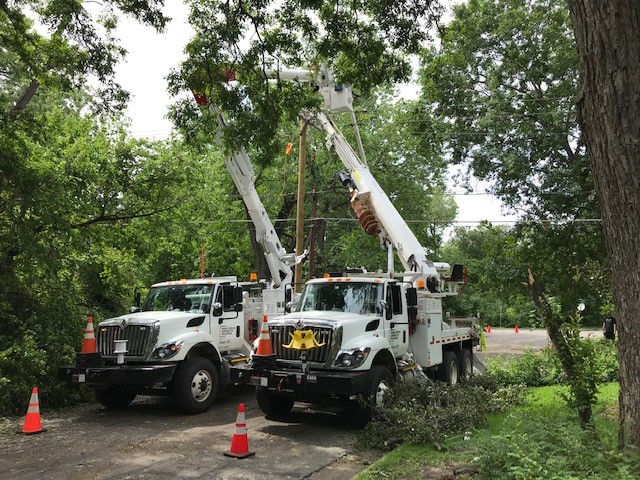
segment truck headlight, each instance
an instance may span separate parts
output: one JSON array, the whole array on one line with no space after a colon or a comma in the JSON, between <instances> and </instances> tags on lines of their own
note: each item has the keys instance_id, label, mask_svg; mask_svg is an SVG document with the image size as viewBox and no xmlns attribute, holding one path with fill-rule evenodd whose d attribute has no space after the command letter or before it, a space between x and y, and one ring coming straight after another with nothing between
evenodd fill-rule
<instances>
[{"instance_id":1,"label":"truck headlight","mask_svg":"<svg viewBox=\"0 0 640 480\"><path fill-rule=\"evenodd\" d=\"M170 358L177 354L178 352L184 344L183 340L182 341L174 342L163 344L157 347L153 352L151 357L158 359L165 359Z\"/></svg>"},{"instance_id":2,"label":"truck headlight","mask_svg":"<svg viewBox=\"0 0 640 480\"><path fill-rule=\"evenodd\" d=\"M371 348L366 348L362 349L341 350L338 354L334 363L334 367L350 368L354 368L362 365L368 356Z\"/></svg>"}]
</instances>

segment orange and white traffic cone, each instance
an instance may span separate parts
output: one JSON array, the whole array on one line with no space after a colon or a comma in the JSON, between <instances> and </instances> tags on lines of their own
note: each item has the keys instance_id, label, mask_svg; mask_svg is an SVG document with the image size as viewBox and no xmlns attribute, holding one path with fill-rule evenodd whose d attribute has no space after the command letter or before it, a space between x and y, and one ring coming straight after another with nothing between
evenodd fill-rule
<instances>
[{"instance_id":1,"label":"orange and white traffic cone","mask_svg":"<svg viewBox=\"0 0 640 480\"><path fill-rule=\"evenodd\" d=\"M27 435L40 433L46 431L46 429L42 428L40 417L39 403L38 396L38 391L37 387L33 387L27 411L24 424L22 431L17 433L22 433Z\"/></svg>"},{"instance_id":2,"label":"orange and white traffic cone","mask_svg":"<svg viewBox=\"0 0 640 480\"><path fill-rule=\"evenodd\" d=\"M491 329L490 325L487 325L486 333L491 333Z\"/></svg>"},{"instance_id":3,"label":"orange and white traffic cone","mask_svg":"<svg viewBox=\"0 0 640 480\"><path fill-rule=\"evenodd\" d=\"M88 316L86 329L80 353L96 353L97 350L96 345L95 335L92 316Z\"/></svg>"},{"instance_id":4,"label":"orange and white traffic cone","mask_svg":"<svg viewBox=\"0 0 640 480\"><path fill-rule=\"evenodd\" d=\"M514 333L519 333L519 329L517 323L515 326Z\"/></svg>"},{"instance_id":5,"label":"orange and white traffic cone","mask_svg":"<svg viewBox=\"0 0 640 480\"><path fill-rule=\"evenodd\" d=\"M247 432L245 417L245 408L243 403L239 404L237 418L233 437L230 449L227 453L225 451L223 455L240 459L255 455L255 452L249 451Z\"/></svg>"},{"instance_id":6,"label":"orange and white traffic cone","mask_svg":"<svg viewBox=\"0 0 640 480\"><path fill-rule=\"evenodd\" d=\"M256 350L252 358L255 363L267 363L271 362L275 359L275 355L273 351L271 340L269 332L267 315L265 313L263 316L262 324Z\"/></svg>"}]
</instances>

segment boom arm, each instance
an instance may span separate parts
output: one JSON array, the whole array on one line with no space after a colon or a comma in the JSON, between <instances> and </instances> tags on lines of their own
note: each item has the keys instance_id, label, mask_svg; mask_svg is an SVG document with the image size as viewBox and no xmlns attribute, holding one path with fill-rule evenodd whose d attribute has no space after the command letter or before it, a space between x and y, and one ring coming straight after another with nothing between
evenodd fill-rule
<instances>
[{"instance_id":1,"label":"boom arm","mask_svg":"<svg viewBox=\"0 0 640 480\"><path fill-rule=\"evenodd\" d=\"M369 170L356 122L352 102L352 95L349 88L335 83L333 76L329 70L322 68L319 73L306 70L282 70L267 72L271 76L286 80L295 80L309 83L318 88L323 97L326 109L330 111L349 113L356 136L360 158L331 119L323 112L313 112L311 116L326 135L326 146L335 151L347 169L348 175L343 177L343 183L352 189L352 202L361 222L367 233L374 234L381 233L383 241L393 246L406 271L415 272L437 281L439 274L433 262L427 258L425 250Z\"/></svg>"},{"instance_id":2,"label":"boom arm","mask_svg":"<svg viewBox=\"0 0 640 480\"><path fill-rule=\"evenodd\" d=\"M384 239L392 244L406 271L418 272L425 276L438 278L438 272L433 262L427 258L425 250L374 177L367 166L358 156L331 119L324 112L317 112L314 116L327 137L326 144L328 148L334 150L342 161L349 173L349 177L343 177L343 183L351 188L351 181L354 185L352 201L363 201L370 208L378 223Z\"/></svg>"},{"instance_id":3,"label":"boom arm","mask_svg":"<svg viewBox=\"0 0 640 480\"><path fill-rule=\"evenodd\" d=\"M226 158L225 163L231 175L235 185L246 206L256 231L256 238L263 247L265 257L272 279L272 288L278 288L292 282L293 274L291 266L296 263L295 254L288 254L282 246L279 238L262 202L255 188L255 174L249 157L243 147L232 155ZM209 109L216 117L221 129L225 129L226 123L221 112L214 106L210 104Z\"/></svg>"}]
</instances>

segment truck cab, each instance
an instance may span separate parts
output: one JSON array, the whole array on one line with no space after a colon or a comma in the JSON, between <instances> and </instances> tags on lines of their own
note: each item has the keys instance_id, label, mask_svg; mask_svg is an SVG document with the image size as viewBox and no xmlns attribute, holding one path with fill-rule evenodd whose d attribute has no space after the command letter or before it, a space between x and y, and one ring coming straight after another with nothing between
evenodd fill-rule
<instances>
[{"instance_id":1,"label":"truck cab","mask_svg":"<svg viewBox=\"0 0 640 480\"><path fill-rule=\"evenodd\" d=\"M269 340L274 353L267 359L254 355L249 364L231 367L232 381L255 385L258 403L265 414L273 416L287 415L296 401L320 405L353 406L364 423L369 420L384 400L385 394L397 380L424 376L423 371L428 370L443 380L455 383L460 372L463 377L471 374L472 347L478 342L468 327L451 327L442 321L441 299L444 293L430 291L420 283L416 287L407 274L357 274L310 280L306 283L295 312L268 321Z\"/></svg>"},{"instance_id":2,"label":"truck cab","mask_svg":"<svg viewBox=\"0 0 640 480\"><path fill-rule=\"evenodd\" d=\"M61 367L59 374L61 378L85 385L95 390L97 400L109 409L126 407L137 395L172 395L186 413L199 413L207 410L215 399L218 391L229 383L230 365L247 361L250 350L247 323L251 319L245 315L243 303L247 295L235 276L163 282L152 285L144 301L130 313L101 322L96 329L96 353L77 354L75 367Z\"/></svg>"}]
</instances>

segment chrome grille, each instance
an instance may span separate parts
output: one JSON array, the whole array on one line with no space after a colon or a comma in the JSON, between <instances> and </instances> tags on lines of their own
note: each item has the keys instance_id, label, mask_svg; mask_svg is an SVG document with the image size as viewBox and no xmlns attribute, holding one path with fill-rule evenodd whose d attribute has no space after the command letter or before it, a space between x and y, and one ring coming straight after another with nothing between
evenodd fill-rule
<instances>
[{"instance_id":1,"label":"chrome grille","mask_svg":"<svg viewBox=\"0 0 640 480\"><path fill-rule=\"evenodd\" d=\"M123 331L119 326L115 325L113 326L99 326L96 338L98 350L105 356L114 355L114 351L115 347L114 340L128 340L127 345L127 352L125 356L130 357L143 357L147 353L146 350L150 340L152 327L147 325L127 325Z\"/></svg>"},{"instance_id":2,"label":"chrome grille","mask_svg":"<svg viewBox=\"0 0 640 480\"><path fill-rule=\"evenodd\" d=\"M291 325L279 325L275 326L270 326L270 335L274 352L278 359L291 360L300 360L300 351L298 350L284 348L283 344L289 344L291 340L291 334L297 329ZM307 351L307 361L324 363L326 362L331 348L333 336L333 329L325 327L315 327L312 326L303 328L312 330L318 343L326 343L322 347L318 347Z\"/></svg>"}]
</instances>

